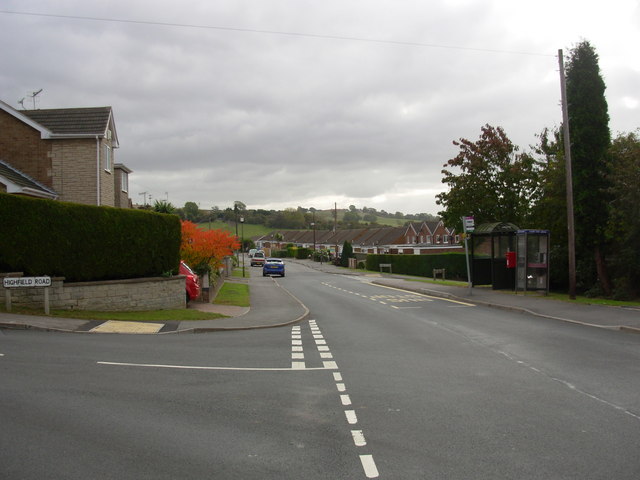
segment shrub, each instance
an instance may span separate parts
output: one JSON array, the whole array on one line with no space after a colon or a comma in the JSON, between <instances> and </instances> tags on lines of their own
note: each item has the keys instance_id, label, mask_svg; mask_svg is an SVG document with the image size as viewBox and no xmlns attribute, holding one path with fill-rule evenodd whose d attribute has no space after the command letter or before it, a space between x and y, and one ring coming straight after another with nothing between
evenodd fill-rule
<instances>
[{"instance_id":1,"label":"shrub","mask_svg":"<svg viewBox=\"0 0 640 480\"><path fill-rule=\"evenodd\" d=\"M446 269L446 275L448 279L455 279L466 280L467 277L465 253L444 253L446 254L414 255L380 255L368 254L366 261L366 266L367 270L378 271L380 263L386 263L391 264L393 273L429 277L431 276L434 268L442 268Z\"/></svg>"},{"instance_id":2,"label":"shrub","mask_svg":"<svg viewBox=\"0 0 640 480\"><path fill-rule=\"evenodd\" d=\"M20 271L28 275L45 275L65 277L67 281L83 281L158 276L170 271L177 271L181 236L179 217L146 211L92 206L0 194L0 217L3 221L0 237L0 271Z\"/></svg>"}]
</instances>

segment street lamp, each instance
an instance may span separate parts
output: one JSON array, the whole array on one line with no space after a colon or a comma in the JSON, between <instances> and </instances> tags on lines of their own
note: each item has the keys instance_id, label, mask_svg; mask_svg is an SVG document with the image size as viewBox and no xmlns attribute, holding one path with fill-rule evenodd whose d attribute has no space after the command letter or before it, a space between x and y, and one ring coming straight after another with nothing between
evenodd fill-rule
<instances>
[{"instance_id":1,"label":"street lamp","mask_svg":"<svg viewBox=\"0 0 640 480\"><path fill-rule=\"evenodd\" d=\"M313 251L315 255L316 245L316 237L315 222L312 222L311 225L313 229Z\"/></svg>"},{"instance_id":2,"label":"street lamp","mask_svg":"<svg viewBox=\"0 0 640 480\"><path fill-rule=\"evenodd\" d=\"M242 273L243 279L245 276L245 260L243 240L243 233L244 217L240 217L241 229L241 244L240 249L242 256Z\"/></svg>"}]
</instances>

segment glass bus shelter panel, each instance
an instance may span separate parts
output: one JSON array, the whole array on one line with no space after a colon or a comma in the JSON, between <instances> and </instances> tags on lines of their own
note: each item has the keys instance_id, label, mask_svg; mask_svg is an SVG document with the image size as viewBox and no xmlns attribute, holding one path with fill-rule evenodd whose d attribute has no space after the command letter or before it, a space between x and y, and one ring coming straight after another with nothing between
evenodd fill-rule
<instances>
[{"instance_id":1,"label":"glass bus shelter panel","mask_svg":"<svg viewBox=\"0 0 640 480\"><path fill-rule=\"evenodd\" d=\"M516 290L535 290L548 292L549 286L549 232L545 230L526 230L517 232Z\"/></svg>"}]
</instances>

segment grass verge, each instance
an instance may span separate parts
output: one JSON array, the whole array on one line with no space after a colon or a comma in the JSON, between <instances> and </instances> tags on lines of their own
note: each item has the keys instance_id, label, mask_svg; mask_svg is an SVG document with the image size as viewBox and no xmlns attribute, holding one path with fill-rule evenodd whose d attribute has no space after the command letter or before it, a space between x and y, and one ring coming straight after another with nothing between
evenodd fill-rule
<instances>
[{"instance_id":1,"label":"grass verge","mask_svg":"<svg viewBox=\"0 0 640 480\"><path fill-rule=\"evenodd\" d=\"M249 296L249 286L245 283L239 283L225 282L220 289L213 303L220 305L228 305L246 307L250 307Z\"/></svg>"}]
</instances>

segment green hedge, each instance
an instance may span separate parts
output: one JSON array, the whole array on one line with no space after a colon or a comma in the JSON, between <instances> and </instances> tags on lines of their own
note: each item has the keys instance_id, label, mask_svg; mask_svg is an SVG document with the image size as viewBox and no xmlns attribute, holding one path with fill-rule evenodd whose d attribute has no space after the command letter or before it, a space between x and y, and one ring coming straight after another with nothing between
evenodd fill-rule
<instances>
[{"instance_id":1,"label":"green hedge","mask_svg":"<svg viewBox=\"0 0 640 480\"><path fill-rule=\"evenodd\" d=\"M446 279L454 279L467 280L466 260L464 253L446 253L444 254L412 255L380 255L368 254L366 260L366 270L379 271L379 264L391 264L393 273L427 277L431 277L434 269L446 268Z\"/></svg>"},{"instance_id":2,"label":"green hedge","mask_svg":"<svg viewBox=\"0 0 640 480\"><path fill-rule=\"evenodd\" d=\"M23 272L27 275L45 275L65 277L67 281L84 281L158 276L177 269L180 258L181 226L179 217L139 210L100 207L0 194L0 271Z\"/></svg>"}]
</instances>

